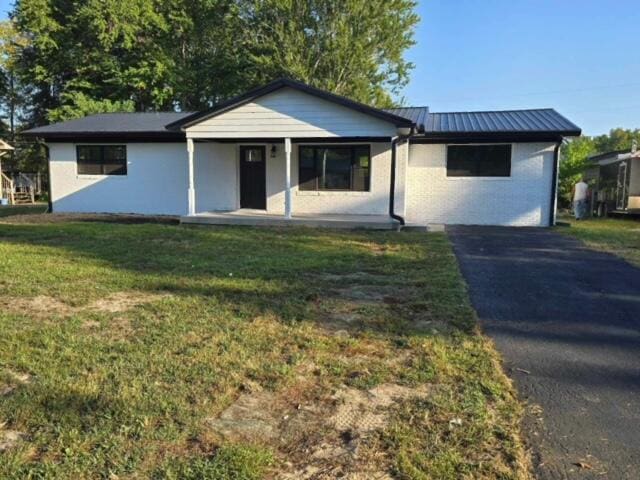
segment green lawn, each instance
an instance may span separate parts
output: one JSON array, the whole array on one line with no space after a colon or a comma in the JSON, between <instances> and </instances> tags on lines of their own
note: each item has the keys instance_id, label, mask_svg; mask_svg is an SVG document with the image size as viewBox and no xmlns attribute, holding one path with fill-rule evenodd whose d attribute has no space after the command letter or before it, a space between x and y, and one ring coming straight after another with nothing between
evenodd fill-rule
<instances>
[{"instance_id":1,"label":"green lawn","mask_svg":"<svg viewBox=\"0 0 640 480\"><path fill-rule=\"evenodd\" d=\"M57 222L35 215L32 222L0 223L0 450L0 478L118 478L197 479L318 478L372 478L383 471L402 479L529 478L528 461L517 433L521 410L490 342L478 333L466 290L445 234L313 230L309 229L191 228L170 225L105 223L67 219Z\"/></svg>"},{"instance_id":2,"label":"green lawn","mask_svg":"<svg viewBox=\"0 0 640 480\"><path fill-rule=\"evenodd\" d=\"M46 212L48 208L47 204L38 203L33 205L22 205L0 206L0 218L5 217L17 215L36 214L40 214Z\"/></svg>"},{"instance_id":3,"label":"green lawn","mask_svg":"<svg viewBox=\"0 0 640 480\"><path fill-rule=\"evenodd\" d=\"M558 231L575 237L583 241L588 247L609 252L624 258L631 263L640 266L640 221L631 219L607 218L599 218L577 221L569 217L562 217L561 221L569 223L570 227L558 226Z\"/></svg>"}]
</instances>

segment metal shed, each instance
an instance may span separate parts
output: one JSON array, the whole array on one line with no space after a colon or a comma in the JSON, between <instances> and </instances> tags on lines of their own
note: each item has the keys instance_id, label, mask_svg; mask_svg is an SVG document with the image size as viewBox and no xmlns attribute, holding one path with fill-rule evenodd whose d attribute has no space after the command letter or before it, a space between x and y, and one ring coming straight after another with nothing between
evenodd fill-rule
<instances>
[{"instance_id":1,"label":"metal shed","mask_svg":"<svg viewBox=\"0 0 640 480\"><path fill-rule=\"evenodd\" d=\"M597 155L590 158L597 170L596 184L593 197L593 203L594 210L600 216L605 216L610 213L635 214L640 214L640 152L634 148L630 150L615 151Z\"/></svg>"}]
</instances>

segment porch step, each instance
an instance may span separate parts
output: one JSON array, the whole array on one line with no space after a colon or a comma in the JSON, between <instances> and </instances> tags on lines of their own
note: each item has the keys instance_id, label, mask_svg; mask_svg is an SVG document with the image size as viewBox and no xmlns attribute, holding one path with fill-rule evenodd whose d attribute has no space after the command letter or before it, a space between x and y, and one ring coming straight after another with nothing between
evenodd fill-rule
<instances>
[{"instance_id":1,"label":"porch step","mask_svg":"<svg viewBox=\"0 0 640 480\"><path fill-rule=\"evenodd\" d=\"M32 204L32 198L29 192L15 192L13 195L13 203L17 205L20 204Z\"/></svg>"},{"instance_id":2,"label":"porch step","mask_svg":"<svg viewBox=\"0 0 640 480\"><path fill-rule=\"evenodd\" d=\"M267 226L277 227L290 226L325 227L330 228L353 229L361 228L366 229L389 230L398 225L387 216L365 215L299 215L287 220L282 215L258 214L250 214L230 212L209 212L192 216L184 216L180 218L181 224L224 225Z\"/></svg>"}]
</instances>

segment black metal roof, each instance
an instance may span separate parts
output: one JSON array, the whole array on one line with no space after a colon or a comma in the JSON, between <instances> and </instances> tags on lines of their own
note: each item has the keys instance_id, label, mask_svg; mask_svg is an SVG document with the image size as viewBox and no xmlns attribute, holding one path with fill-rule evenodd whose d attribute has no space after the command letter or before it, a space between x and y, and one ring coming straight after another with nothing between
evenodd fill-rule
<instances>
[{"instance_id":1,"label":"black metal roof","mask_svg":"<svg viewBox=\"0 0 640 480\"><path fill-rule=\"evenodd\" d=\"M555 140L563 136L576 136L581 134L580 128L552 109L464 112L448 112L430 113L428 107L404 107L382 110L359 103L289 79L280 79L202 112L116 113L97 114L78 119L35 128L22 133L26 135L54 140L68 140L76 138L107 139L136 139L152 141L179 141L185 139L184 128L190 125L232 109L280 88L289 87L388 121L398 126L413 127L418 140L437 142L453 140L505 140L550 139Z\"/></svg>"},{"instance_id":2,"label":"black metal roof","mask_svg":"<svg viewBox=\"0 0 640 480\"><path fill-rule=\"evenodd\" d=\"M91 115L81 118L30 129L22 133L26 135L47 138L60 138L83 137L89 135L99 137L103 136L142 137L171 139L176 138L184 139L184 133L171 131L166 128L167 124L171 123L191 115L190 112L151 112L147 113L107 113Z\"/></svg>"},{"instance_id":3,"label":"black metal roof","mask_svg":"<svg viewBox=\"0 0 640 480\"><path fill-rule=\"evenodd\" d=\"M503 132L515 133L532 132L553 132L565 134L580 134L580 128L551 108L543 109L496 111L452 112L430 113L425 126L425 133L474 133Z\"/></svg>"},{"instance_id":4,"label":"black metal roof","mask_svg":"<svg viewBox=\"0 0 640 480\"><path fill-rule=\"evenodd\" d=\"M389 109L385 109L384 111L402 117L409 119L415 124L417 131L421 132L424 131L425 126L429 113L429 108L425 106L423 107L405 107Z\"/></svg>"}]
</instances>

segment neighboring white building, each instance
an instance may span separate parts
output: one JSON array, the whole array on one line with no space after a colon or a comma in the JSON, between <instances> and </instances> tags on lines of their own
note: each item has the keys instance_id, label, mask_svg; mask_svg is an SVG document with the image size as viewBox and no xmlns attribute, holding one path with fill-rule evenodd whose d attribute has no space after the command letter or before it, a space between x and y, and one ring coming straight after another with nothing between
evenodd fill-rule
<instances>
[{"instance_id":1,"label":"neighboring white building","mask_svg":"<svg viewBox=\"0 0 640 480\"><path fill-rule=\"evenodd\" d=\"M545 226L553 223L558 148L563 137L580 135L580 129L552 109L488 112L430 113L427 106L379 110L288 79L281 79L201 113L141 113L101 114L29 130L26 134L44 139L49 148L51 201L53 212L96 212L179 215L186 222L221 223L317 223L346 220L362 224L475 224Z\"/></svg>"}]
</instances>

